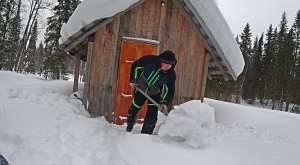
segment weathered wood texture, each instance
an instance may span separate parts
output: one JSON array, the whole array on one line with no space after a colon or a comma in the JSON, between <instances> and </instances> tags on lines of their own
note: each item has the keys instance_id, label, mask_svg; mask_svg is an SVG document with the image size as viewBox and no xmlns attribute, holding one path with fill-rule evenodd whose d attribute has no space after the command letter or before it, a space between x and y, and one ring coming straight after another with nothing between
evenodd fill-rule
<instances>
[{"instance_id":1,"label":"weathered wood texture","mask_svg":"<svg viewBox=\"0 0 300 165\"><path fill-rule=\"evenodd\" d=\"M90 87L89 82L90 80L93 75L91 75L91 65L92 57L94 42L90 41L89 40L88 45L87 56L85 72L85 78L84 89L83 100L83 104L86 109L88 108L89 92L90 90L89 85Z\"/></svg>"},{"instance_id":2,"label":"weathered wood texture","mask_svg":"<svg viewBox=\"0 0 300 165\"><path fill-rule=\"evenodd\" d=\"M162 46L164 50L169 49L173 50L175 52L178 62L175 69L177 74L176 87L176 94L174 99L173 104L179 104L187 101L193 99L202 99L201 95L203 83L203 77L205 57L205 45L203 41L199 36L199 32L196 28L192 23L192 21L188 19L181 8L179 8L175 1L171 0L166 1L167 5L167 14L165 22L164 41Z\"/></svg>"},{"instance_id":3,"label":"weathered wood texture","mask_svg":"<svg viewBox=\"0 0 300 165\"><path fill-rule=\"evenodd\" d=\"M131 37L146 38L160 41L161 43L159 50L160 52L169 49L174 51L178 60L176 68L177 77L176 86L176 95L174 100L174 104L179 104L188 100L195 99L201 99L201 95L205 57L205 45L199 36L199 32L192 23L192 21L188 21L185 14L183 14L183 10L179 8L175 1L171 0L166 0L166 6L161 6L161 0L148 0L138 6L137 6L120 16L120 28L118 46L118 50L120 50L121 44L121 37L126 36Z\"/></svg>"},{"instance_id":4,"label":"weathered wood texture","mask_svg":"<svg viewBox=\"0 0 300 165\"><path fill-rule=\"evenodd\" d=\"M79 76L79 72L81 67L80 66L81 63L80 62L81 55L79 54L76 55L75 64L75 71L74 76L75 74L74 78L73 91L74 92L78 91L78 86Z\"/></svg>"},{"instance_id":5,"label":"weathered wood texture","mask_svg":"<svg viewBox=\"0 0 300 165\"><path fill-rule=\"evenodd\" d=\"M179 104L192 99L203 99L203 84L205 60L205 44L198 31L192 22L178 5L175 0L165 0L165 6L161 6L161 0L146 0L138 5L114 18L115 19L97 31L95 35L94 47L90 66L88 94L89 106L88 110L92 115L99 116L97 115L106 116L107 121L112 121L112 115L115 109L116 93L120 55L121 53L122 37L128 37L145 38L160 41L159 51L161 52L168 49L173 50L176 54L178 61L175 69L177 73L176 88L175 98L172 104Z\"/></svg>"},{"instance_id":6,"label":"weathered wood texture","mask_svg":"<svg viewBox=\"0 0 300 165\"><path fill-rule=\"evenodd\" d=\"M107 121L111 122L112 121L114 105L113 103L115 99L116 85L118 66L118 57L116 54L117 43L119 27L119 19L116 19L97 31L95 36L93 53L90 71L89 90L89 106L88 110L92 116L97 116L101 115L106 117Z\"/></svg>"}]
</instances>

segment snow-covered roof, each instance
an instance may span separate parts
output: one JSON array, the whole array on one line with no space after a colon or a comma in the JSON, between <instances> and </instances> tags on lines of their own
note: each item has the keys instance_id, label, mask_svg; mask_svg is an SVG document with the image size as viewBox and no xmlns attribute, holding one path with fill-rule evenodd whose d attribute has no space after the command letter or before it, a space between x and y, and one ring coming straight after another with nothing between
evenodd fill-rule
<instances>
[{"instance_id":1,"label":"snow-covered roof","mask_svg":"<svg viewBox=\"0 0 300 165\"><path fill-rule=\"evenodd\" d=\"M194 16L193 19L197 24L198 21L201 26L200 31L204 33L208 36L209 40L209 45L215 47L214 53L222 58L224 63L235 80L240 73L241 73L244 67L244 60L238 45L235 40L232 32L229 26L216 4L214 0L179 0L187 5L185 8L192 12ZM63 24L61 31L60 45L68 41L68 38L74 35L78 32L84 27L97 20L104 18L108 18L113 16L127 9L131 6L138 2L140 0L85 0L78 6L66 24Z\"/></svg>"},{"instance_id":2,"label":"snow-covered roof","mask_svg":"<svg viewBox=\"0 0 300 165\"><path fill-rule=\"evenodd\" d=\"M60 33L62 37L60 39L60 44L65 42L68 38L72 36L83 28L90 24L92 22L99 19L104 18L108 18L113 16L116 14L125 10L135 3L139 1L140 0L84 0L75 10L74 12L69 19L67 23L63 24Z\"/></svg>"}]
</instances>

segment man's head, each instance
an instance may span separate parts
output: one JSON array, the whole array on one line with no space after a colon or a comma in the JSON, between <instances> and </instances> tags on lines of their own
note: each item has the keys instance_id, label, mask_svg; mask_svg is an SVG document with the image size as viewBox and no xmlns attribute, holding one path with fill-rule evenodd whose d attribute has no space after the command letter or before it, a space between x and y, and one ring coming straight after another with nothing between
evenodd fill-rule
<instances>
[{"instance_id":1,"label":"man's head","mask_svg":"<svg viewBox=\"0 0 300 165\"><path fill-rule=\"evenodd\" d=\"M176 60L174 52L173 52L169 50L168 50L166 51L165 51L159 55L159 59L161 64L161 67L163 71L169 71L167 70L171 69L172 65L174 65L176 62Z\"/></svg>"}]
</instances>

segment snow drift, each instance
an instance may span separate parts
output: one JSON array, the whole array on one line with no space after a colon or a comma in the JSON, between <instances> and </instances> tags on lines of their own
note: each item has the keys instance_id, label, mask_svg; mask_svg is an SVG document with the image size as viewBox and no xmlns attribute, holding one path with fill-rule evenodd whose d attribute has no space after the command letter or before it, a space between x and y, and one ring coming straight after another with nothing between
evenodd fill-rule
<instances>
[{"instance_id":1,"label":"snow drift","mask_svg":"<svg viewBox=\"0 0 300 165\"><path fill-rule=\"evenodd\" d=\"M108 123L104 118L90 118L83 106L81 101L72 96L72 82L62 81L50 81L10 72L0 71L0 153L12 165L92 165L164 165L168 164L177 165L185 164L190 165L208 164L213 165L264 165L268 164L277 165L298 165L300 161L299 153L300 149L300 115L268 110L260 108L243 106L204 98L204 104L196 100L188 102L178 106L163 121L163 114L159 116L159 122L163 122L157 136L131 133L126 133L124 125L116 125ZM141 125L137 125L136 132L141 129Z\"/></svg>"}]
</instances>

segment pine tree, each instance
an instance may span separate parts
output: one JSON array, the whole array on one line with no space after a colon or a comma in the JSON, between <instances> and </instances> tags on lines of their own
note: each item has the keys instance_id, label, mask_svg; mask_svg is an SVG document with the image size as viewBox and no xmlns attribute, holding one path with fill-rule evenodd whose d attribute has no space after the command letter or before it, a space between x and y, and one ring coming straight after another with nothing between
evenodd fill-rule
<instances>
[{"instance_id":1,"label":"pine tree","mask_svg":"<svg viewBox=\"0 0 300 165\"><path fill-rule=\"evenodd\" d=\"M65 79L65 77L68 73L67 67L68 57L69 59L68 54L66 54L63 50L59 48L59 43L58 41L60 37L60 30L63 23L67 22L69 18L79 3L79 0L60 0L58 5L54 7L54 15L48 18L48 27L46 31L45 38L45 44L46 42L45 51L45 56L46 58L44 62L44 76L45 78L56 79Z\"/></svg>"},{"instance_id":2,"label":"pine tree","mask_svg":"<svg viewBox=\"0 0 300 165\"><path fill-rule=\"evenodd\" d=\"M279 30L276 36L276 43L274 57L274 65L273 69L274 69L273 73L276 75L274 83L274 100L272 101L279 101L279 109L282 110L283 101L284 91L284 85L285 81L284 68L283 68L285 63L284 60L284 54L285 56L284 49L284 39L286 38L287 34L287 24L286 13L284 12L281 19L279 27Z\"/></svg>"},{"instance_id":3,"label":"pine tree","mask_svg":"<svg viewBox=\"0 0 300 165\"><path fill-rule=\"evenodd\" d=\"M35 71L39 74L41 75L43 71L42 69L43 67L44 57L45 59L44 54L44 46L42 42L40 42L39 46L36 53L36 62Z\"/></svg>"},{"instance_id":4,"label":"pine tree","mask_svg":"<svg viewBox=\"0 0 300 165\"><path fill-rule=\"evenodd\" d=\"M255 80L254 79L253 62L253 57L257 49L258 45L258 37L255 37L252 50L250 57L249 55L248 68L249 68L245 76L245 81L243 89L243 99L248 100L246 101L250 104L253 104L254 102L255 97L256 97L254 92L253 91L253 84Z\"/></svg>"},{"instance_id":5,"label":"pine tree","mask_svg":"<svg viewBox=\"0 0 300 165\"><path fill-rule=\"evenodd\" d=\"M268 104L268 100L272 99L273 98L271 93L275 89L272 89L272 83L274 79L274 75L272 72L273 58L275 50L274 49L274 34L272 25L270 25L268 31L266 35L266 42L264 45L264 52L262 58L262 87L263 87L262 91L262 95L264 102L263 104L266 105Z\"/></svg>"},{"instance_id":6,"label":"pine tree","mask_svg":"<svg viewBox=\"0 0 300 165\"><path fill-rule=\"evenodd\" d=\"M18 47L20 42L21 26L21 21L22 23L21 16L21 7L22 3L21 0L18 0L17 9L16 8L16 13L11 22L9 30L9 35L8 37L10 50L9 61L8 68L9 70L13 70L13 67L16 56L16 51Z\"/></svg>"},{"instance_id":7,"label":"pine tree","mask_svg":"<svg viewBox=\"0 0 300 165\"><path fill-rule=\"evenodd\" d=\"M36 44L38 35L37 26L37 20L34 24L29 41L29 44L25 52L25 56L23 61L24 65L24 68L25 72L35 74L36 72L37 55Z\"/></svg>"},{"instance_id":8,"label":"pine tree","mask_svg":"<svg viewBox=\"0 0 300 165\"><path fill-rule=\"evenodd\" d=\"M262 86L262 63L263 45L263 38L264 34L262 34L259 40L258 40L257 36L255 42L253 49L253 53L250 67L249 75L248 75L252 81L250 84L249 97L250 95L249 102L250 103L254 103L256 98L259 98L261 103L262 103L262 92L261 94Z\"/></svg>"},{"instance_id":9,"label":"pine tree","mask_svg":"<svg viewBox=\"0 0 300 165\"><path fill-rule=\"evenodd\" d=\"M296 61L294 58L294 52L295 48L294 41L294 33L293 29L290 29L285 41L285 45L284 48L286 55L285 54L286 61L285 59L286 64L284 68L285 69L286 79L286 93L284 101L286 104L285 111L288 111L289 109L289 105L292 99L292 93L294 92L293 88L294 74L294 70L296 62Z\"/></svg>"},{"instance_id":10,"label":"pine tree","mask_svg":"<svg viewBox=\"0 0 300 165\"><path fill-rule=\"evenodd\" d=\"M278 54L279 50L278 41L278 33L277 26L274 30L273 38L272 39L271 43L273 50L273 54L271 60L271 67L269 75L270 75L270 85L268 89L271 89L269 90L268 90L267 94L270 98L272 101L272 109L274 110L276 109L277 95L278 91L277 87L278 81L278 69L279 71L278 64Z\"/></svg>"},{"instance_id":11,"label":"pine tree","mask_svg":"<svg viewBox=\"0 0 300 165\"><path fill-rule=\"evenodd\" d=\"M245 77L247 73L250 61L251 52L252 48L252 42L251 38L252 34L251 32L250 25L247 23L243 31L243 32L240 36L241 40L239 44L240 44L240 48L244 58L245 62L245 66L243 71L239 76L235 86L236 92L236 103L240 103L240 100L242 97L243 88L245 80Z\"/></svg>"},{"instance_id":12,"label":"pine tree","mask_svg":"<svg viewBox=\"0 0 300 165\"><path fill-rule=\"evenodd\" d=\"M7 60L5 56L4 50L5 46L5 28L6 30L5 23L5 19L4 14L6 10L6 0L0 0L0 70L5 68L5 61Z\"/></svg>"},{"instance_id":13,"label":"pine tree","mask_svg":"<svg viewBox=\"0 0 300 165\"><path fill-rule=\"evenodd\" d=\"M294 23L292 27L292 28L294 32L294 42L295 46L294 53L294 59L295 63L293 71L294 79L293 78L292 89L294 89L290 92L292 92L292 101L294 104L298 104L298 106L295 106L293 110L296 113L300 113L300 106L299 108L300 102L300 63L300 11L299 9L296 15Z\"/></svg>"},{"instance_id":14,"label":"pine tree","mask_svg":"<svg viewBox=\"0 0 300 165\"><path fill-rule=\"evenodd\" d=\"M11 69L11 67L16 47L18 45L21 26L20 10L21 4L21 0L1 0L0 9L0 69L12 70Z\"/></svg>"}]
</instances>

